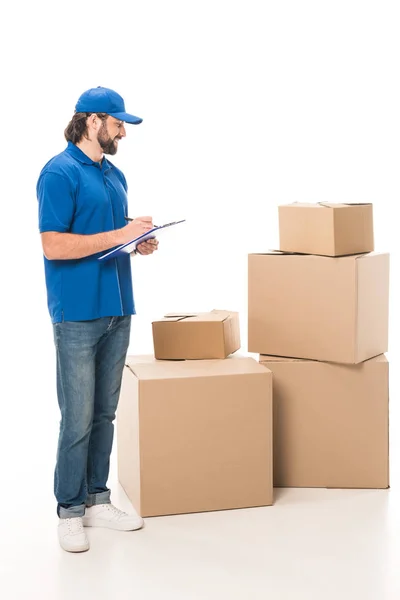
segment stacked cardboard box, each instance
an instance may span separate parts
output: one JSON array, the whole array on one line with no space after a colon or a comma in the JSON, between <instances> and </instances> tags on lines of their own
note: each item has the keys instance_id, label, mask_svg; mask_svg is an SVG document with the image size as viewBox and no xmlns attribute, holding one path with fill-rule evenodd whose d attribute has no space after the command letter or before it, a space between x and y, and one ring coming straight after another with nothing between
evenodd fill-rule
<instances>
[{"instance_id":1,"label":"stacked cardboard box","mask_svg":"<svg viewBox=\"0 0 400 600\"><path fill-rule=\"evenodd\" d=\"M206 313L169 313L162 319L152 322L154 350L154 354L157 359L176 360L211 359L223 359L240 349L240 329L238 312L214 310Z\"/></svg>"},{"instance_id":2,"label":"stacked cardboard box","mask_svg":"<svg viewBox=\"0 0 400 600\"><path fill-rule=\"evenodd\" d=\"M119 480L137 511L143 516L150 516L269 505L273 503L272 408L272 373L252 358L229 356L240 348L239 321L237 313L226 311L211 311L211 313L169 315L153 323L154 357L128 357L124 372L118 414L118 464Z\"/></svg>"},{"instance_id":3,"label":"stacked cardboard box","mask_svg":"<svg viewBox=\"0 0 400 600\"><path fill-rule=\"evenodd\" d=\"M260 354L260 363L272 370L274 394L274 482L275 486L384 488L389 486L388 467L388 364L384 354L387 350L388 338L389 255L373 253L372 205L293 204L279 207L280 251L249 255L248 350Z\"/></svg>"},{"instance_id":4,"label":"stacked cardboard box","mask_svg":"<svg viewBox=\"0 0 400 600\"><path fill-rule=\"evenodd\" d=\"M260 354L259 359L231 357L240 347L238 313L214 310L208 313L174 313L153 322L154 356L128 357L124 373L118 416L118 464L120 481L139 514L150 516L268 505L273 503L273 486L386 488L388 484L388 365L385 355L388 343L389 254L373 253L372 205L297 204L280 207L280 251L249 255L249 296L248 351ZM274 407L272 412L272 382Z\"/></svg>"}]
</instances>

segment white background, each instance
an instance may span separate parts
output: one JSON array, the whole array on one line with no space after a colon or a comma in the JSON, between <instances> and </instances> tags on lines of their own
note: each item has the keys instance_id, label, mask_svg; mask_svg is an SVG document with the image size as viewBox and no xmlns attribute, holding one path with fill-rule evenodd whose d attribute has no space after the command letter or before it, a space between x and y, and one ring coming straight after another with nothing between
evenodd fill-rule
<instances>
[{"instance_id":1,"label":"white background","mask_svg":"<svg viewBox=\"0 0 400 600\"><path fill-rule=\"evenodd\" d=\"M142 125L129 126L114 161L127 175L131 216L151 214L155 223L184 218L188 221L163 236L157 256L133 259L136 309L130 353L152 352L151 321L169 311L221 309L238 310L241 314L243 350L247 350L247 253L278 247L278 204L296 201L373 202L376 250L392 252L390 349L393 353L398 319L396 288L398 225L395 216L400 196L399 168L400 160L399 10L397 2L317 1L201 1L79 2L60 5L41 1L6 8L1 41L3 76L1 100L2 126L1 156L3 237L1 306L7 341L4 345L14 366L21 353L34 349L36 355L52 344L37 223L36 181L44 163L66 147L62 133L73 113L76 100L84 90L99 85L114 88L125 98L127 110L143 118Z\"/></svg>"},{"instance_id":2,"label":"white background","mask_svg":"<svg viewBox=\"0 0 400 600\"><path fill-rule=\"evenodd\" d=\"M42 464L49 485L44 494L52 500L51 481L58 421L51 325L47 310L42 256L37 224L36 182L41 168L50 158L64 149L63 131L73 113L76 101L83 90L100 85L116 89L125 99L127 110L143 118L141 126L129 126L114 161L128 178L131 216L152 214L155 223L184 218L188 222L161 238L159 252L152 257L135 257L132 262L137 314L133 323L130 353L147 353L152 351L151 320L169 311L223 309L240 311L243 348L246 352L247 253L278 247L278 204L296 201L373 202L376 250L391 252L391 304L390 319L392 487L397 478L399 425L397 360L399 239L398 208L400 194L399 167L400 162L399 7L398 1L250 0L142 0L135 2L19 2L2 9L1 62L1 141L0 145L2 221L1 298L3 366L1 441L5 466L4 485L15 494L38 488L37 469Z\"/></svg>"},{"instance_id":3,"label":"white background","mask_svg":"<svg viewBox=\"0 0 400 600\"><path fill-rule=\"evenodd\" d=\"M396 305L395 288L397 225L394 215L399 197L400 111L398 11L396 2L339 2L174 1L145 1L128 3L74 2L59 6L49 2L23 3L6 9L5 34L1 40L3 73L1 162L2 166L3 243L16 245L9 257L2 256L3 313L19 318L18 348L41 332L41 342L46 343L48 323L41 252L37 226L36 179L45 162L65 147L63 132L81 92L98 85L114 88L125 98L127 109L145 119L140 126L130 126L114 161L125 173L128 181L131 215L152 214L155 222L186 218L186 225L163 238L157 257L134 260L134 272L138 335L133 330L132 351L151 351L150 318L171 310L239 309L245 329L247 253L278 246L278 204L297 201L374 202L376 250L392 252L392 306ZM396 310L391 310L391 328L397 324Z\"/></svg>"}]
</instances>

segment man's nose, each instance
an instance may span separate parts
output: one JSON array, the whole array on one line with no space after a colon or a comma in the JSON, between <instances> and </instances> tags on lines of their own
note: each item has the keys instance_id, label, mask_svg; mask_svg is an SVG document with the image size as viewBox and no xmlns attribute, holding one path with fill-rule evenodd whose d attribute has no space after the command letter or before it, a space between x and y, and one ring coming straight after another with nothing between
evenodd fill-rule
<instances>
[{"instance_id":1,"label":"man's nose","mask_svg":"<svg viewBox=\"0 0 400 600\"><path fill-rule=\"evenodd\" d=\"M122 125L120 129L120 136L122 137L126 137L126 130L124 125Z\"/></svg>"}]
</instances>

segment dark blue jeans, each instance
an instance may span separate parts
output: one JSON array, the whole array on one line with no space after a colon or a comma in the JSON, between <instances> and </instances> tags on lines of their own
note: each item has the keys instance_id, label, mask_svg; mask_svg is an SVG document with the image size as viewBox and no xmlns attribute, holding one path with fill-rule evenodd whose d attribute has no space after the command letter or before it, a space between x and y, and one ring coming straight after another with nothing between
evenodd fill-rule
<instances>
[{"instance_id":1,"label":"dark blue jeans","mask_svg":"<svg viewBox=\"0 0 400 600\"><path fill-rule=\"evenodd\" d=\"M53 324L57 357L57 389L61 418L54 483L54 491L58 503L57 512L61 518L83 516L86 506L110 502L110 491L106 486L109 473L110 454L112 449L115 415L119 398L123 369L129 344L131 316L111 317L79 322L67 321Z\"/></svg>"}]
</instances>

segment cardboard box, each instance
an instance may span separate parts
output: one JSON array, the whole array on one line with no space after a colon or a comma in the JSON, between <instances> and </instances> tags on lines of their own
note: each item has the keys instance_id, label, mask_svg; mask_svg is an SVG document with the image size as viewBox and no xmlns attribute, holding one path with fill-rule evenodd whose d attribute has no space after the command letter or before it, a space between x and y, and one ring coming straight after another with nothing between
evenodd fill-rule
<instances>
[{"instance_id":1,"label":"cardboard box","mask_svg":"<svg viewBox=\"0 0 400 600\"><path fill-rule=\"evenodd\" d=\"M156 359L223 359L240 348L240 336L239 317L237 312L214 310L210 312L198 313L177 313L166 315L163 319L152 322L154 352Z\"/></svg>"},{"instance_id":2,"label":"cardboard box","mask_svg":"<svg viewBox=\"0 0 400 600\"><path fill-rule=\"evenodd\" d=\"M372 204L343 204L321 203L315 204L296 203L292 204L279 206L279 223L280 251L333 256L348 255L374 251L373 214Z\"/></svg>"},{"instance_id":3,"label":"cardboard box","mask_svg":"<svg viewBox=\"0 0 400 600\"><path fill-rule=\"evenodd\" d=\"M119 480L136 510L143 516L152 516L270 505L273 501L272 460L272 374L252 358L232 358L225 360L179 361L158 361L152 358L128 357L124 373L118 413L118 466Z\"/></svg>"},{"instance_id":4,"label":"cardboard box","mask_svg":"<svg viewBox=\"0 0 400 600\"><path fill-rule=\"evenodd\" d=\"M272 371L274 384L273 398L274 404L274 485L278 487L385 488L389 486L388 442L388 364L385 356L381 355L358 365L343 365L274 357L260 356L261 363Z\"/></svg>"},{"instance_id":5,"label":"cardboard box","mask_svg":"<svg viewBox=\"0 0 400 600\"><path fill-rule=\"evenodd\" d=\"M337 258L308 255L293 255L277 253L249 255L248 274L249 279L248 300L248 351L256 353L354 364L386 352L388 347L389 259L389 255L374 253Z\"/></svg>"}]
</instances>

